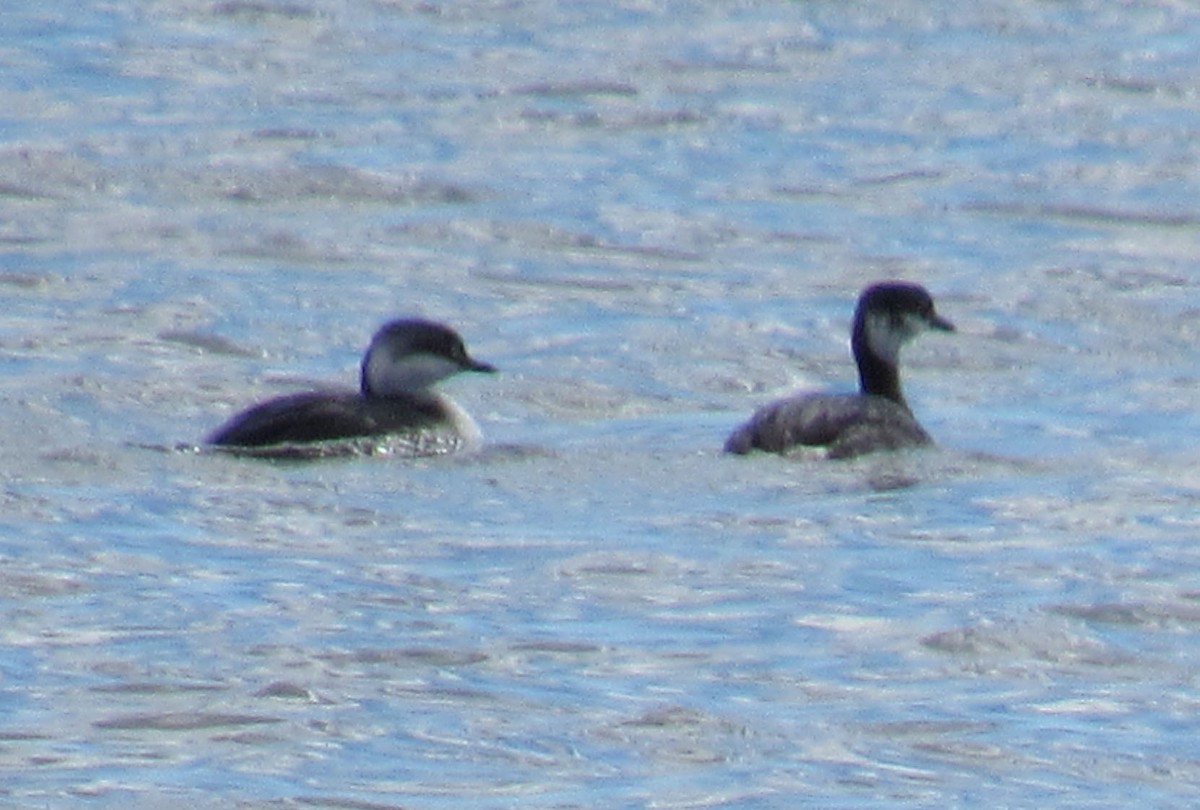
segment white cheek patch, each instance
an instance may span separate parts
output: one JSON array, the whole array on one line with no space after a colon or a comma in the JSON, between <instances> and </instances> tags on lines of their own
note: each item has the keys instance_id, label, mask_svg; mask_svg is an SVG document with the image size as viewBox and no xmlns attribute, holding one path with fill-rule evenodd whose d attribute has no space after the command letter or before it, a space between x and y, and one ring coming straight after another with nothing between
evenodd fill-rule
<instances>
[{"instance_id":1,"label":"white cheek patch","mask_svg":"<svg viewBox=\"0 0 1200 810\"><path fill-rule=\"evenodd\" d=\"M372 392L379 395L387 395L394 392L403 392L419 390L429 387L461 370L458 364L446 358L431 354L423 353L409 355L399 358L389 358L387 351L374 351L368 360L366 371L368 384Z\"/></svg>"},{"instance_id":2,"label":"white cheek patch","mask_svg":"<svg viewBox=\"0 0 1200 810\"><path fill-rule=\"evenodd\" d=\"M900 348L911 336L906 327L895 328L889 315L868 315L866 322L866 332L869 346L879 358L893 365L897 365Z\"/></svg>"},{"instance_id":3,"label":"white cheek patch","mask_svg":"<svg viewBox=\"0 0 1200 810\"><path fill-rule=\"evenodd\" d=\"M869 315L866 324L867 335L870 346L878 356L894 365L898 365L898 358L901 346L929 328L928 321L914 313L904 313L900 325L895 324L889 315Z\"/></svg>"}]
</instances>

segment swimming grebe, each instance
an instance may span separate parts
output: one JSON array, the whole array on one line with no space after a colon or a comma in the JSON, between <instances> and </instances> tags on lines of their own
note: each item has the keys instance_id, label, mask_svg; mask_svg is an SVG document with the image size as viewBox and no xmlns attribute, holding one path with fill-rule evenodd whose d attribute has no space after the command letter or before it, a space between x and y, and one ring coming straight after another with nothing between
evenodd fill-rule
<instances>
[{"instance_id":1,"label":"swimming grebe","mask_svg":"<svg viewBox=\"0 0 1200 810\"><path fill-rule=\"evenodd\" d=\"M374 335L361 364L360 392L306 392L270 399L233 417L206 440L209 444L227 447L254 448L398 434L449 434L452 444L479 440L479 428L456 404L431 389L436 383L461 371L494 372L494 366L470 358L460 336L445 325L422 319L402 319L387 323Z\"/></svg>"},{"instance_id":2,"label":"swimming grebe","mask_svg":"<svg viewBox=\"0 0 1200 810\"><path fill-rule=\"evenodd\" d=\"M742 455L756 449L781 453L798 446L824 447L828 458L847 458L872 452L929 444L932 440L913 416L901 390L898 367L900 347L927 329L954 331L954 326L936 313L930 294L920 285L901 282L883 282L867 287L859 298L852 330L852 348L860 378L860 394L805 394L783 399L762 407L727 439L724 450Z\"/></svg>"}]
</instances>

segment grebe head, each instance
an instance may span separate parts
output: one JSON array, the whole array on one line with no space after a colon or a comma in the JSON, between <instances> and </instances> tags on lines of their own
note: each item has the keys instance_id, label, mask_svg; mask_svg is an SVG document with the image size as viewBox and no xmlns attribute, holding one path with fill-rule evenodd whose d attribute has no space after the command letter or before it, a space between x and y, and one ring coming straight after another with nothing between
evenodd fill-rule
<instances>
[{"instance_id":1,"label":"grebe head","mask_svg":"<svg viewBox=\"0 0 1200 810\"><path fill-rule=\"evenodd\" d=\"M900 348L921 333L928 330L955 331L954 324L937 314L929 292L919 285L903 282L883 282L868 287L860 297L855 316L853 341L856 355L864 349L891 366L897 366Z\"/></svg>"},{"instance_id":2,"label":"grebe head","mask_svg":"<svg viewBox=\"0 0 1200 810\"><path fill-rule=\"evenodd\" d=\"M384 397L423 390L461 371L492 372L496 370L492 365L478 361L469 356L462 339L455 331L441 324L423 319L403 319L387 323L374 336L362 362L361 387L362 395Z\"/></svg>"}]
</instances>

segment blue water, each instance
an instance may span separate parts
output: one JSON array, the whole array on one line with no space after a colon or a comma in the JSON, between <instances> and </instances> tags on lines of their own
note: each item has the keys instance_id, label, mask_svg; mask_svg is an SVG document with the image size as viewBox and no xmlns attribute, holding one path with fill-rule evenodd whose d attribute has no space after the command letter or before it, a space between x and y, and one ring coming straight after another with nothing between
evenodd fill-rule
<instances>
[{"instance_id":1,"label":"blue water","mask_svg":"<svg viewBox=\"0 0 1200 810\"><path fill-rule=\"evenodd\" d=\"M565 3L114 0L61 10L18 0L0 14L0 464L0 805L15 807L1039 807L1194 806L1200 786L1196 728L1200 570L1197 392L1200 16L1184 3ZM360 352L382 320L412 313L449 321L501 375L446 386L486 433L481 452L436 459L359 458L279 464L182 450L251 401L317 384L354 384ZM938 449L841 463L721 455L723 437L758 405L796 388L852 388L846 329L858 289L885 276L921 281L960 331L928 336L905 350L907 394Z\"/></svg>"}]
</instances>

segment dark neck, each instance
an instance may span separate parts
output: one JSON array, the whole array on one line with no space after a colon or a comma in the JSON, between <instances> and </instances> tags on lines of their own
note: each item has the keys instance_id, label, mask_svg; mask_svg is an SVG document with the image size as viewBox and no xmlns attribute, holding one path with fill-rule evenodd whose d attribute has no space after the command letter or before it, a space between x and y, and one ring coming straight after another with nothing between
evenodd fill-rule
<instances>
[{"instance_id":1,"label":"dark neck","mask_svg":"<svg viewBox=\"0 0 1200 810\"><path fill-rule=\"evenodd\" d=\"M871 349L866 340L865 329L856 328L853 335L852 346L859 373L860 389L863 394L879 396L892 400L907 410L908 406L901 390L898 368L880 357Z\"/></svg>"}]
</instances>

